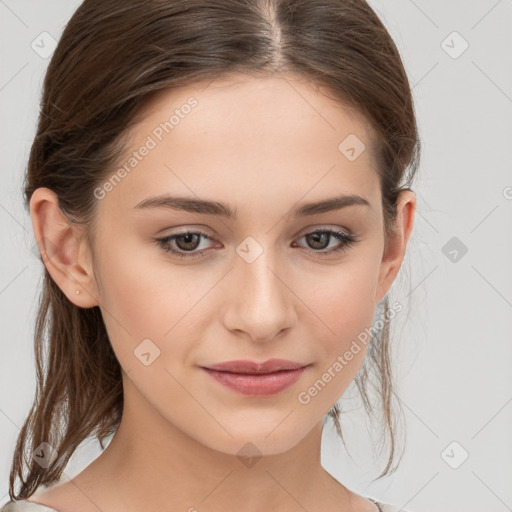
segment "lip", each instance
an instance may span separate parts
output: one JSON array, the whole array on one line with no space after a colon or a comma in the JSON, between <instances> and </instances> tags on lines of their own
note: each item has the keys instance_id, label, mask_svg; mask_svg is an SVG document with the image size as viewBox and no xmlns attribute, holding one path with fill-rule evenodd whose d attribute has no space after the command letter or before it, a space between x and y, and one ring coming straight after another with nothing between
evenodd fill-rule
<instances>
[{"instance_id":1,"label":"lip","mask_svg":"<svg viewBox=\"0 0 512 512\"><path fill-rule=\"evenodd\" d=\"M284 390L296 382L309 365L281 359L273 359L263 362L258 362L243 360L225 362L201 368L215 380L233 390L245 395L252 396L271 396Z\"/></svg>"},{"instance_id":2,"label":"lip","mask_svg":"<svg viewBox=\"0 0 512 512\"><path fill-rule=\"evenodd\" d=\"M284 370L295 370L307 366L307 364L297 362L283 359L271 359L261 362L246 360L236 360L219 363L202 367L208 369L233 373L256 374L266 374Z\"/></svg>"}]
</instances>

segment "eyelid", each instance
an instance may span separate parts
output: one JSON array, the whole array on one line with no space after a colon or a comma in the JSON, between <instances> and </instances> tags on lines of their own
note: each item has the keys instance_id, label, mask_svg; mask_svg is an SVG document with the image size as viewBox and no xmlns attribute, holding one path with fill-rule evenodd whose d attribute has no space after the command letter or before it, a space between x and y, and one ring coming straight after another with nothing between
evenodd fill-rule
<instances>
[{"instance_id":1,"label":"eyelid","mask_svg":"<svg viewBox=\"0 0 512 512\"><path fill-rule=\"evenodd\" d=\"M191 260L195 258L200 258L209 249L203 249L199 251L195 250L188 253L186 251L182 251L169 248L170 243L176 238L189 234L194 234L207 239L211 240L215 243L215 239L208 234L197 228L183 228L182 230L159 237L154 238L155 243L165 252L169 253L183 259L187 258Z\"/></svg>"},{"instance_id":2,"label":"eyelid","mask_svg":"<svg viewBox=\"0 0 512 512\"><path fill-rule=\"evenodd\" d=\"M355 236L354 232L346 227L342 226L334 225L328 225L330 224L322 225L314 224L302 229L296 237L301 237L305 235L313 232L322 231L333 231L342 232L349 236Z\"/></svg>"},{"instance_id":3,"label":"eyelid","mask_svg":"<svg viewBox=\"0 0 512 512\"><path fill-rule=\"evenodd\" d=\"M300 234L295 236L293 240L300 239L309 234L322 233L328 233L330 237L338 240L339 244L337 247L326 250L321 249L317 250L301 246L305 251L321 258L343 253L359 241L359 237L355 236L352 231L346 228L321 226L309 226ZM206 233L201 230L188 227L190 228L184 228L180 231L154 239L156 244L164 251L179 258L192 260L202 258L204 254L208 252L208 249L188 251L170 249L170 243L179 237L189 234L197 235L215 242L215 238Z\"/></svg>"},{"instance_id":4,"label":"eyelid","mask_svg":"<svg viewBox=\"0 0 512 512\"><path fill-rule=\"evenodd\" d=\"M304 235L319 231L340 231L349 236L356 236L355 232L344 226L330 225L323 225L313 224L304 228L296 234L294 235L293 239L304 236ZM200 234L214 241L217 241L215 236L210 234L207 229L207 228L191 226L186 226L177 231L157 237L160 238L167 238L172 236L176 236L188 234Z\"/></svg>"}]
</instances>

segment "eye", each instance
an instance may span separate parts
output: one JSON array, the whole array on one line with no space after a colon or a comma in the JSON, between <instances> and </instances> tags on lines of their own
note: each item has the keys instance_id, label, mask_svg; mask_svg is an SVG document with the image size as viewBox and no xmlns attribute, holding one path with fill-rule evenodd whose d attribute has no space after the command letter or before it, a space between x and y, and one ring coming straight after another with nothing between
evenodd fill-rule
<instances>
[{"instance_id":1,"label":"eye","mask_svg":"<svg viewBox=\"0 0 512 512\"><path fill-rule=\"evenodd\" d=\"M193 231L186 231L181 233L170 235L162 238L154 239L157 243L164 251L169 252L181 258L190 258L201 257L205 250L197 251L198 244L202 238L210 239L210 237L204 233ZM178 250L172 248L172 243L174 243L178 246ZM196 251L190 254L187 254L192 251Z\"/></svg>"},{"instance_id":2,"label":"eye","mask_svg":"<svg viewBox=\"0 0 512 512\"><path fill-rule=\"evenodd\" d=\"M353 235L333 229L323 229L310 232L299 238L306 238L308 244L311 248L308 250L316 255L325 256L345 250L358 241ZM182 258L199 258L203 256L207 249L197 250L200 246L201 239L213 240L206 234L199 231L186 231L184 232L175 234L160 238L156 238L155 241L160 248L165 251ZM333 240L338 242L338 245L325 250Z\"/></svg>"},{"instance_id":3,"label":"eye","mask_svg":"<svg viewBox=\"0 0 512 512\"><path fill-rule=\"evenodd\" d=\"M310 232L300 237L306 239L308 244L314 248L313 252L321 256L325 256L343 251L349 248L358 241L353 235L334 229L322 229ZM325 243L333 241L338 241L338 245L336 245L327 250L324 250L330 245Z\"/></svg>"}]
</instances>

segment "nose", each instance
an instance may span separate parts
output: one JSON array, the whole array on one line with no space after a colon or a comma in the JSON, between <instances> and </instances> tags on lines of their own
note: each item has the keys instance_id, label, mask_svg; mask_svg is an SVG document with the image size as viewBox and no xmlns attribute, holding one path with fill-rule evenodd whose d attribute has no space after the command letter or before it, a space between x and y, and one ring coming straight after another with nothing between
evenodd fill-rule
<instances>
[{"instance_id":1,"label":"nose","mask_svg":"<svg viewBox=\"0 0 512 512\"><path fill-rule=\"evenodd\" d=\"M261 342L271 341L293 326L297 320L294 304L294 295L288 282L286 273L281 266L276 266L276 261L271 252L265 249L255 260L250 263L237 255L235 259L235 267L229 274L224 290L227 290L224 305L224 323L226 328L240 336L244 335L254 341Z\"/></svg>"}]
</instances>

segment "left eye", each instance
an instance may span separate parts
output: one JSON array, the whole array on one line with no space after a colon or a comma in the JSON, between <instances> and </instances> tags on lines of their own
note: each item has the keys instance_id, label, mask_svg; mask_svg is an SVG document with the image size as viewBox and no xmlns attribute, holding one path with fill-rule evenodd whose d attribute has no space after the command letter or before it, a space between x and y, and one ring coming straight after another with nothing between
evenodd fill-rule
<instances>
[{"instance_id":1,"label":"left eye","mask_svg":"<svg viewBox=\"0 0 512 512\"><path fill-rule=\"evenodd\" d=\"M353 235L345 233L341 231L330 229L321 229L306 234L301 237L307 239L309 244L313 246L309 251L321 256L330 254L336 252L340 252L352 246L357 240ZM197 251L200 244L201 238L212 240L209 236L201 232L186 231L186 232L171 235L161 238L154 239L158 246L165 251L173 254L181 258L185 257L191 258L200 257L207 251L204 249ZM329 243L324 247L326 241L330 242L333 238L340 243L332 248L325 250ZM173 242L177 246L177 250L172 247Z\"/></svg>"}]
</instances>

